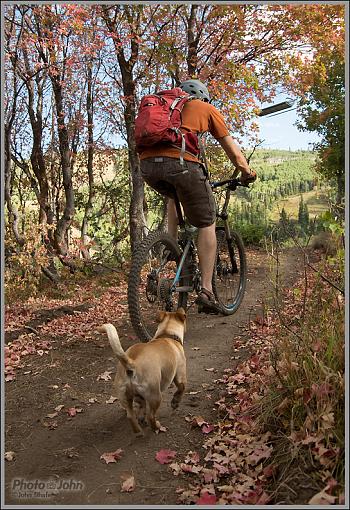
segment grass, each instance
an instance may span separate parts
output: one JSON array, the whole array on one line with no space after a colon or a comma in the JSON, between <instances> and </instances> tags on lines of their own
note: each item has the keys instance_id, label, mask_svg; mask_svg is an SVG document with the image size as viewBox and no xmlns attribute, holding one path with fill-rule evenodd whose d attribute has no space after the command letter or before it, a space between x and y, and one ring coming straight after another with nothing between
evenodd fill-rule
<instances>
[{"instance_id":1,"label":"grass","mask_svg":"<svg viewBox=\"0 0 350 510\"><path fill-rule=\"evenodd\" d=\"M329 210L329 205L327 195L322 191L315 190L303 193L303 199L308 208L310 219L320 215L327 210ZM294 195L282 200L277 201L270 214L270 219L277 222L279 219L280 211L284 208L288 217L292 219L298 219L298 214L300 198L300 194Z\"/></svg>"},{"instance_id":2,"label":"grass","mask_svg":"<svg viewBox=\"0 0 350 510\"><path fill-rule=\"evenodd\" d=\"M296 287L299 291L290 289L281 300L275 298L275 313L276 329L270 355L270 363L273 368L273 372L267 384L267 391L259 406L259 421L268 430L274 433L276 439L274 464L278 466L280 475L276 481L276 487L282 483L287 473L290 478L292 474L292 459L296 472L304 463L306 471L312 472L315 480L315 487L325 487L330 480L336 481L336 490L334 495L340 495L344 489L344 451L345 447L344 396L344 299L340 292L321 279L319 275L306 272ZM335 261L325 261L319 265L320 272L333 282L339 284L343 277L342 273L343 261L339 258ZM278 445L278 438L283 440L283 452Z\"/></svg>"}]
</instances>

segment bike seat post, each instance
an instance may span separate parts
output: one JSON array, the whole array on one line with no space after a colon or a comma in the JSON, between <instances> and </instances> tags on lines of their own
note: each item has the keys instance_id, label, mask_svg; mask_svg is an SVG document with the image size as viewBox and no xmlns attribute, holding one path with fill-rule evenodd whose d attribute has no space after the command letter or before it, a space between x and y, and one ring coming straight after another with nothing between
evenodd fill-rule
<instances>
[{"instance_id":1,"label":"bike seat post","mask_svg":"<svg viewBox=\"0 0 350 510\"><path fill-rule=\"evenodd\" d=\"M181 207L180 202L176 193L175 193L174 197L175 205L177 213L179 228L182 229L185 227L185 222Z\"/></svg>"}]
</instances>

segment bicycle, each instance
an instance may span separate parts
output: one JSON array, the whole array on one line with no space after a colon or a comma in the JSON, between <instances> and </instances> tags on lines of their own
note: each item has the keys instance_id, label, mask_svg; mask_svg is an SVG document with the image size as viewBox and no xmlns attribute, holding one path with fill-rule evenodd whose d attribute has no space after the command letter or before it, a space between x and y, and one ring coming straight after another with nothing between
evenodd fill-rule
<instances>
[{"instance_id":1,"label":"bicycle","mask_svg":"<svg viewBox=\"0 0 350 510\"><path fill-rule=\"evenodd\" d=\"M194 292L198 294L201 288L201 276L198 263L198 257L195 242L196 233L198 229L185 221L178 198L175 195L175 203L177 211L179 224L178 242L168 234L161 231L151 232L138 246L132 259L128 283L128 302L129 314L134 331L141 341L148 341L153 337L157 327L155 316L157 310L162 309L170 311L180 307L187 308L189 294ZM221 306L223 315L231 315L237 311L244 297L247 275L247 266L244 245L239 233L230 228L227 211L231 194L239 186L250 187L243 184L236 178L231 178L226 180L210 183L213 190L225 186L225 199L221 209L217 208L217 217L220 223L216 225L217 251L212 284L215 297Z\"/></svg>"}]
</instances>

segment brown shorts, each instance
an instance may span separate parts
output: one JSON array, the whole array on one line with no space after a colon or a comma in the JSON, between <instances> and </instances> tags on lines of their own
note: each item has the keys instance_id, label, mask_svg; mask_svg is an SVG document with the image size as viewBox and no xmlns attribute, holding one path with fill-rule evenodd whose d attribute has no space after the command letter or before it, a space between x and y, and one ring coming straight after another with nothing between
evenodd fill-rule
<instances>
[{"instance_id":1,"label":"brown shorts","mask_svg":"<svg viewBox=\"0 0 350 510\"><path fill-rule=\"evenodd\" d=\"M181 165L178 159L162 156L148 158L141 160L141 174L146 183L161 194L173 198L175 191L183 207L185 215L189 222L194 226L200 228L206 227L211 225L215 222L216 216L216 211L215 200L208 180L204 172L202 165L194 162L186 161Z\"/></svg>"}]
</instances>

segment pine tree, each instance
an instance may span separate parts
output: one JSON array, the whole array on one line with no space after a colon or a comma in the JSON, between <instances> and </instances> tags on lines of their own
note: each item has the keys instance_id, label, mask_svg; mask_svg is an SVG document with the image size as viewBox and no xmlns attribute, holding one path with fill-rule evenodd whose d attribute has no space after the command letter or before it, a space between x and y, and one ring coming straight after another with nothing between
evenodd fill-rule
<instances>
[{"instance_id":1,"label":"pine tree","mask_svg":"<svg viewBox=\"0 0 350 510\"><path fill-rule=\"evenodd\" d=\"M284 207L283 207L280 213L280 217L279 221L281 225L285 227L287 225L288 221L288 217Z\"/></svg>"},{"instance_id":2,"label":"pine tree","mask_svg":"<svg viewBox=\"0 0 350 510\"><path fill-rule=\"evenodd\" d=\"M307 231L309 223L309 214L307 205L304 201L303 199L303 195L302 194L300 200L299 204L298 219L301 228L304 232Z\"/></svg>"}]
</instances>

